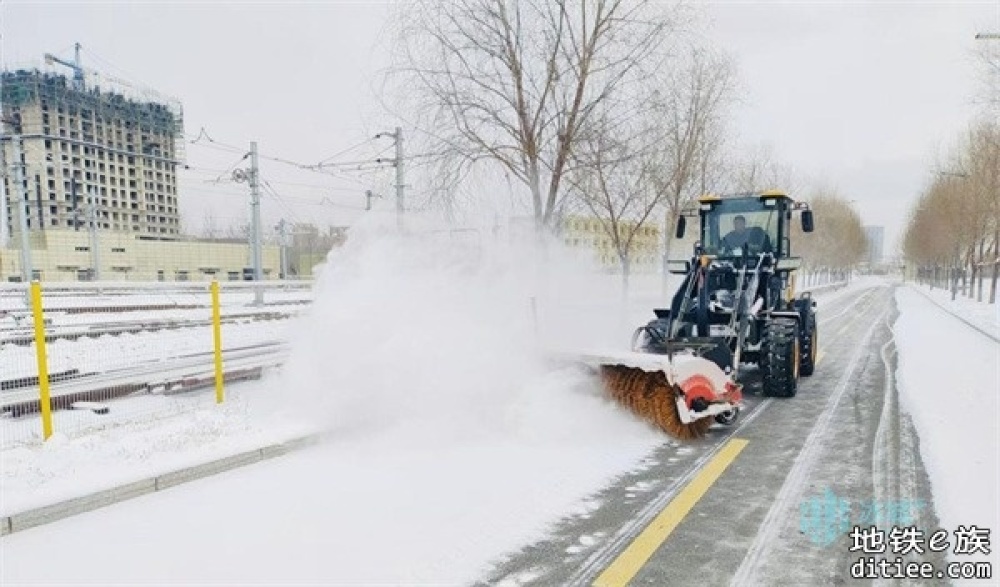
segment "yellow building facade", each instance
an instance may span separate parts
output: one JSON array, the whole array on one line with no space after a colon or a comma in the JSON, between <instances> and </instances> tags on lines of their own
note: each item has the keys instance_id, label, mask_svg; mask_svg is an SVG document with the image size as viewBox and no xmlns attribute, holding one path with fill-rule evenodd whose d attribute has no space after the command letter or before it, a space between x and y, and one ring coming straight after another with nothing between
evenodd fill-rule
<instances>
[{"instance_id":1,"label":"yellow building facade","mask_svg":"<svg viewBox=\"0 0 1000 587\"><path fill-rule=\"evenodd\" d=\"M209 281L213 279L235 281L244 279L244 271L250 267L249 244L192 240L149 240L132 233L101 230L97 236L97 262L99 278L103 281ZM92 280L95 257L93 253L90 232L86 230L49 230L29 232L33 278L44 282L63 281L87 281ZM21 250L15 246L20 242L16 235L7 248L0 248L0 282L22 281L21 266ZM280 270L280 246L265 244L262 248L262 267L264 279L278 279Z\"/></svg>"},{"instance_id":2,"label":"yellow building facade","mask_svg":"<svg viewBox=\"0 0 1000 587\"><path fill-rule=\"evenodd\" d=\"M560 233L563 243L571 249L586 250L592 251L594 261L603 268L609 270L620 269L620 260L611 235L610 222L595 217L581 216L569 216L562 221ZM619 228L624 239L633 231L635 232L628 252L633 273L652 273L658 271L660 262L661 234L660 227L649 221L637 227L635 222L621 222Z\"/></svg>"}]
</instances>

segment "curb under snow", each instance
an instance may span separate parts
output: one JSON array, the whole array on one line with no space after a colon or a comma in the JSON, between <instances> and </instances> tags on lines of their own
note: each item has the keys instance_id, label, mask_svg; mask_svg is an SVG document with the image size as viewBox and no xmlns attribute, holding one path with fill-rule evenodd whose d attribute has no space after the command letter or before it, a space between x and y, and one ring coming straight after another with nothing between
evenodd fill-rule
<instances>
[{"instance_id":1,"label":"curb under snow","mask_svg":"<svg viewBox=\"0 0 1000 587\"><path fill-rule=\"evenodd\" d=\"M121 502L216 474L273 458L317 443L320 435L309 435L284 442L273 444L169 472L41 507L31 509L0 518L0 537Z\"/></svg>"}]
</instances>

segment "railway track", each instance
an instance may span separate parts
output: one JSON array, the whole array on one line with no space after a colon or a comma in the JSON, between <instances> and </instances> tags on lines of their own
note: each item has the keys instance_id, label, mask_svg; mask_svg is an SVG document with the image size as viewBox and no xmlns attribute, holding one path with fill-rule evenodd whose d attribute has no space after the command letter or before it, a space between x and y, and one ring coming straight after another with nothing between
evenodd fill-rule
<instances>
[{"instance_id":1,"label":"railway track","mask_svg":"<svg viewBox=\"0 0 1000 587\"><path fill-rule=\"evenodd\" d=\"M79 373L52 382L50 391L52 409L70 409L78 402L102 402L138 394L169 394L186 392L214 386L214 357L211 351L172 357L168 363L153 361L127 368L103 372ZM224 378L229 382L259 378L266 369L277 367L287 359L288 345L280 340L223 350ZM37 377L32 386L0 392L0 416L16 417L39 412L41 407Z\"/></svg>"},{"instance_id":2,"label":"railway track","mask_svg":"<svg viewBox=\"0 0 1000 587\"><path fill-rule=\"evenodd\" d=\"M46 326L46 343L58 340L76 340L82 338L95 338L103 336L118 336L122 334L134 334L142 332L154 332L164 330L175 330L210 326L213 322L208 318L203 319L155 319L84 323L60 326L58 325ZM221 324L233 324L257 321L290 319L298 314L294 312L246 312L237 314L229 314L221 317ZM29 346L34 343L34 334L32 325L0 328L0 345L9 344L21 346Z\"/></svg>"}]
</instances>

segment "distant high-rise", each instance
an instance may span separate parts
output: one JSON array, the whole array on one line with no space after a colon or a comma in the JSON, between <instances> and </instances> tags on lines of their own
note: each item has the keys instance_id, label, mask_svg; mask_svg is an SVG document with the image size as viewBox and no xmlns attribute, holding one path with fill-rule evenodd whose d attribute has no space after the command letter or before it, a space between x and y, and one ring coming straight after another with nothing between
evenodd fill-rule
<instances>
[{"instance_id":1,"label":"distant high-rise","mask_svg":"<svg viewBox=\"0 0 1000 587\"><path fill-rule=\"evenodd\" d=\"M884 227L880 226L865 226L864 229L868 244L868 255L867 259L870 265L877 265L882 263L883 259L884 233Z\"/></svg>"},{"instance_id":2,"label":"distant high-rise","mask_svg":"<svg viewBox=\"0 0 1000 587\"><path fill-rule=\"evenodd\" d=\"M23 191L17 190L13 172L4 175L8 206L0 207L0 218L11 236L19 230L18 206L25 206L29 233L44 230L86 230L92 221L97 229L132 233L138 238L172 240L179 236L177 172L181 147L182 120L180 104L166 100L162 103L122 86L86 84L79 68L74 78L34 70L2 71L2 158L8 169L15 163L15 138L21 137L24 178Z\"/></svg>"}]
</instances>

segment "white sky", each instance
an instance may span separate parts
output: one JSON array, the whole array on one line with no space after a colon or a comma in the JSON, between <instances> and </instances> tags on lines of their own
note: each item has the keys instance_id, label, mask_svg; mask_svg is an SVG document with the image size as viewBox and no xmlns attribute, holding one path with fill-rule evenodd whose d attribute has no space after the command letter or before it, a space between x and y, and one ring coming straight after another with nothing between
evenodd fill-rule
<instances>
[{"instance_id":1,"label":"white sky","mask_svg":"<svg viewBox=\"0 0 1000 587\"><path fill-rule=\"evenodd\" d=\"M714 3L706 5L705 37L736 59L741 82L740 103L733 115L737 144L768 145L776 158L807 180L832 186L857 203L866 223L887 225L887 247L893 245L909 205L977 110L973 100L978 88L972 52L985 41L974 41L975 32L1000 30L1000 0L974 2ZM0 0L5 65L38 64L46 51L70 58L74 41L83 44L84 65L153 87L184 102L186 132L194 139L202 126L217 141L243 146L256 139L263 154L314 164L400 123L380 110L376 87L392 43L389 2L220 3L82 3L14 2ZM339 179L308 173L289 174L290 167L264 159L261 172L284 199L284 204L267 195L263 205L267 227L281 218L345 223L362 213L365 188L388 194L392 181L390 169ZM181 205L189 227L197 228L209 211L221 227L246 218L246 185L206 183L220 172L201 171L187 174ZM205 140L186 149L190 166L221 171L237 161L238 155L204 146ZM391 144L387 138L346 154L342 160L368 159Z\"/></svg>"}]
</instances>

